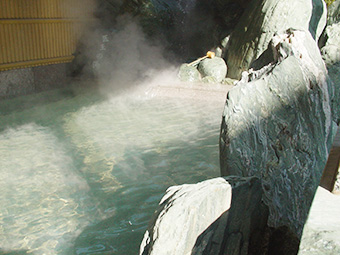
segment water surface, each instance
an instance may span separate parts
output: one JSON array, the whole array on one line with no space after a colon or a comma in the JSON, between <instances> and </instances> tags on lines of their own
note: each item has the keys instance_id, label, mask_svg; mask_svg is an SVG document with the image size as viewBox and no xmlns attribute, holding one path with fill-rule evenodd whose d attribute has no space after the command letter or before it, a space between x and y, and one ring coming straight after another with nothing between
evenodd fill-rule
<instances>
[{"instance_id":1,"label":"water surface","mask_svg":"<svg viewBox=\"0 0 340 255\"><path fill-rule=\"evenodd\" d=\"M0 101L0 252L29 252L33 254L138 254L139 246L151 216L168 186L201 181L219 175L218 156L218 139L222 109L222 105L213 102L191 99L180 99L139 95L104 96L93 89L82 89L76 87Z\"/></svg>"}]
</instances>

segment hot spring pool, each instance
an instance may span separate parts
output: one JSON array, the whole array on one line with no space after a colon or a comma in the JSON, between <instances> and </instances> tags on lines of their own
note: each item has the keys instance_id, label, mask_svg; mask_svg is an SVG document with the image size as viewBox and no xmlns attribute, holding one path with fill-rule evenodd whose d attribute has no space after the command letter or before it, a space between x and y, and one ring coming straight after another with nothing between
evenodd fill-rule
<instances>
[{"instance_id":1,"label":"hot spring pool","mask_svg":"<svg viewBox=\"0 0 340 255\"><path fill-rule=\"evenodd\" d=\"M151 217L161 197L169 186L187 183L192 183L219 176L218 143L221 118L223 105L206 101L160 97L122 95L113 97L102 96L95 90L74 88L53 91L0 101L0 252L43 254L137 254L141 240Z\"/></svg>"}]
</instances>

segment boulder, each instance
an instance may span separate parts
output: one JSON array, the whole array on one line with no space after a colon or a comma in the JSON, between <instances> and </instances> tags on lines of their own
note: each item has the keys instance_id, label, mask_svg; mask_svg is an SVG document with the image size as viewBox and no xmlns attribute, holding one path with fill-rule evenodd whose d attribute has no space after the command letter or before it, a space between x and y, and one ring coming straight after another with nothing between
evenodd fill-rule
<instances>
[{"instance_id":1,"label":"boulder","mask_svg":"<svg viewBox=\"0 0 340 255\"><path fill-rule=\"evenodd\" d=\"M179 186L174 186L169 188L159 204L159 208L156 213L153 220L145 234L141 245L140 254L146 255L147 254L159 255L166 254L189 254L194 246L197 237L212 223L221 216L221 214L230 208L232 187L224 178L217 178L192 185L186 184Z\"/></svg>"},{"instance_id":2,"label":"boulder","mask_svg":"<svg viewBox=\"0 0 340 255\"><path fill-rule=\"evenodd\" d=\"M262 203L262 194L260 181L256 178L245 178L229 177L226 179L220 177L202 182L197 184L187 184L178 186L170 187L161 201L159 208L156 212L145 235L141 245L140 254L144 255L149 254L159 255L166 254L220 254L220 252L227 252L222 254L230 254L226 251L233 251L238 252L233 254L247 254L250 243L254 243L259 244L258 240L266 224L267 214L266 208Z\"/></svg>"},{"instance_id":3,"label":"boulder","mask_svg":"<svg viewBox=\"0 0 340 255\"><path fill-rule=\"evenodd\" d=\"M298 255L320 255L318 254L327 255L340 254L340 238L339 240L340 232L340 196L331 193L323 188L319 187L316 193L309 215L308 219L304 228Z\"/></svg>"},{"instance_id":4,"label":"boulder","mask_svg":"<svg viewBox=\"0 0 340 255\"><path fill-rule=\"evenodd\" d=\"M315 41L309 31L289 30L284 33L277 34L271 39L270 47L273 52L273 61L260 70L245 72L242 79L228 93L223 115L220 138L220 163L222 176L234 175L241 176L257 176L261 178L264 195L264 201L270 211L268 225L273 228L285 227L299 240L307 217L310 206L321 177L336 130L331 109L332 92L334 84L328 79L326 69Z\"/></svg>"},{"instance_id":5,"label":"boulder","mask_svg":"<svg viewBox=\"0 0 340 255\"><path fill-rule=\"evenodd\" d=\"M227 66L225 62L222 58L218 57L213 57L215 58L207 58L201 61L198 66L198 69L202 76L203 77L210 76L216 79L217 82L221 82L226 76L227 72Z\"/></svg>"},{"instance_id":6,"label":"boulder","mask_svg":"<svg viewBox=\"0 0 340 255\"><path fill-rule=\"evenodd\" d=\"M274 33L287 30L289 28L300 29L310 31L313 38L317 40L322 32L326 23L326 6L323 0L303 0L299 1L293 0L282 1L278 0L253 0L244 12L233 32L230 38L226 57L226 61L228 65L228 77L238 79L241 77L242 71L248 70L252 63L256 59L266 50L271 39Z\"/></svg>"},{"instance_id":7,"label":"boulder","mask_svg":"<svg viewBox=\"0 0 340 255\"><path fill-rule=\"evenodd\" d=\"M206 76L202 78L202 81L203 83L207 83L214 84L219 82L212 76Z\"/></svg>"},{"instance_id":8,"label":"boulder","mask_svg":"<svg viewBox=\"0 0 340 255\"><path fill-rule=\"evenodd\" d=\"M181 81L186 82L198 82L201 80L201 76L199 72L195 66L191 66L187 64L182 64L180 68L178 73L178 77Z\"/></svg>"},{"instance_id":9,"label":"boulder","mask_svg":"<svg viewBox=\"0 0 340 255\"><path fill-rule=\"evenodd\" d=\"M321 48L321 53L324 60L327 66L328 74L330 78L334 84L334 89L333 93L334 95L332 103L333 116L335 116L336 121L339 126L340 122L340 108L339 101L336 99L340 98L340 21L327 26L324 33L325 43L324 47Z\"/></svg>"},{"instance_id":10,"label":"boulder","mask_svg":"<svg viewBox=\"0 0 340 255\"><path fill-rule=\"evenodd\" d=\"M191 254L193 255L212 254L265 254L264 244L268 241L264 238L266 231L266 226L268 215L268 208L262 202L262 198L261 183L258 178L244 178L229 176L226 179L232 187L232 196L230 209L225 212L202 233L198 237Z\"/></svg>"}]
</instances>

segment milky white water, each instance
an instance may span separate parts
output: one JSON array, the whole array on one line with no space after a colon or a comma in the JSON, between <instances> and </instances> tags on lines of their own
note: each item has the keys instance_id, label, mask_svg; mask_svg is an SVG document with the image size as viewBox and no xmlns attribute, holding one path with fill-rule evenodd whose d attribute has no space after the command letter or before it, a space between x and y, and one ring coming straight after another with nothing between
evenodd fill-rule
<instances>
[{"instance_id":1,"label":"milky white water","mask_svg":"<svg viewBox=\"0 0 340 255\"><path fill-rule=\"evenodd\" d=\"M57 90L0 102L0 252L8 252L38 254L137 254L146 227L161 197L169 186L185 183L192 183L219 176L218 155L218 140L222 109L222 105L205 101L159 97L121 95L117 97L104 97L92 89L69 88L71 89Z\"/></svg>"}]
</instances>

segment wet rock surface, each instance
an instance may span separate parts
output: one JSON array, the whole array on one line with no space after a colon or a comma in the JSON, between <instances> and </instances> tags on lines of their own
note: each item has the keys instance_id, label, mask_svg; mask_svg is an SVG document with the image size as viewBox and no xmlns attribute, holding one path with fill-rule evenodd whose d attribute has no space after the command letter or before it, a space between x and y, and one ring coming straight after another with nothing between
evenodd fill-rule
<instances>
[{"instance_id":1,"label":"wet rock surface","mask_svg":"<svg viewBox=\"0 0 340 255\"><path fill-rule=\"evenodd\" d=\"M248 254L248 248L259 249L256 245L260 243L259 241L260 235L265 228L267 217L267 209L262 203L262 193L260 181L256 178L227 177L227 178L217 178L209 180L196 184L170 187L160 203L160 207L151 223L149 228L145 234L141 247L140 254L175 254Z\"/></svg>"},{"instance_id":2,"label":"wet rock surface","mask_svg":"<svg viewBox=\"0 0 340 255\"><path fill-rule=\"evenodd\" d=\"M232 187L232 195L231 206L229 210L225 212L198 237L191 254L195 255L208 254L264 254L264 249L263 244L268 214L268 208L262 202L262 190L260 181L256 178L243 178L230 176L225 178Z\"/></svg>"},{"instance_id":3,"label":"wet rock surface","mask_svg":"<svg viewBox=\"0 0 340 255\"><path fill-rule=\"evenodd\" d=\"M140 254L144 255L149 254L159 255L164 254L190 254L198 236L201 233L223 213L230 208L232 189L231 185L223 178L214 179L191 185L187 184L179 186L170 187L160 202L159 207L149 227L144 236L141 246Z\"/></svg>"},{"instance_id":4,"label":"wet rock surface","mask_svg":"<svg viewBox=\"0 0 340 255\"><path fill-rule=\"evenodd\" d=\"M256 176L261 177L264 194L264 201L268 206L270 211L268 225L274 228L285 226L299 240L315 192L320 180L336 130L336 126L333 120L331 105L333 84L327 77L327 73L318 48L310 33L306 31L289 30L284 34L280 34L274 37L271 42L273 53L274 61L260 70L245 73L242 80L228 93L222 121L220 145L221 175Z\"/></svg>"}]
</instances>

